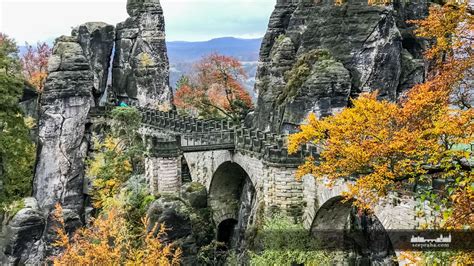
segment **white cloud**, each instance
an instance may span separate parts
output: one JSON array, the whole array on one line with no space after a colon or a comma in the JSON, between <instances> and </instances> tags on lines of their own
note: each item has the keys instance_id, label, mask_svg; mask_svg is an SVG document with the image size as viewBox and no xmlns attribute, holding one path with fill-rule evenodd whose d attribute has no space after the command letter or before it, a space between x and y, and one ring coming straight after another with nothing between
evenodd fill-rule
<instances>
[{"instance_id":1,"label":"white cloud","mask_svg":"<svg viewBox=\"0 0 474 266\"><path fill-rule=\"evenodd\" d=\"M165 15L167 40L206 40L212 38L225 36L246 37L261 37L265 32L269 17L276 1L271 0L161 0ZM0 32L6 33L17 40L21 44L26 41L31 42L51 39L63 34L69 34L72 27L90 21L103 21L113 25L126 19L126 0L0 0Z\"/></svg>"}]
</instances>

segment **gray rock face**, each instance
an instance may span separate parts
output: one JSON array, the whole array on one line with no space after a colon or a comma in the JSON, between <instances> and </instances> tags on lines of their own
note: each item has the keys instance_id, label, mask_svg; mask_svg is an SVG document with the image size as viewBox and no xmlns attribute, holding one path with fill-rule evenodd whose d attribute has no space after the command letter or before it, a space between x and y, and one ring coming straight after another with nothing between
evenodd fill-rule
<instances>
[{"instance_id":1,"label":"gray rock face","mask_svg":"<svg viewBox=\"0 0 474 266\"><path fill-rule=\"evenodd\" d=\"M94 76L94 85L93 90L94 102L95 106L99 105L100 101L103 97L106 90L109 76L109 71L114 44L115 34L115 30L114 26L99 22L89 22L75 28L72 32L72 36L77 37L78 41L82 48L85 56L88 60Z\"/></svg>"},{"instance_id":2,"label":"gray rock face","mask_svg":"<svg viewBox=\"0 0 474 266\"><path fill-rule=\"evenodd\" d=\"M165 41L164 24L164 18L161 6L159 0L128 0L127 5L127 10L131 17L124 22L117 24L116 45L113 66L113 87L117 97L121 99L126 99L138 102L140 106L155 108L161 105L171 105L172 94L169 84L169 64Z\"/></svg>"},{"instance_id":3,"label":"gray rock face","mask_svg":"<svg viewBox=\"0 0 474 266\"><path fill-rule=\"evenodd\" d=\"M36 255L41 254L41 250L38 250L41 246L43 232L45 224L44 214L40 210L36 199L32 198L28 198L24 200L26 206L21 210L4 226L0 243L1 251L0 258L0 262L2 265L19 264L35 264L40 262L40 258Z\"/></svg>"},{"instance_id":4,"label":"gray rock face","mask_svg":"<svg viewBox=\"0 0 474 266\"><path fill-rule=\"evenodd\" d=\"M184 265L196 265L197 255L199 248L208 245L214 237L214 232L211 219L211 211L207 208L189 206L189 199L163 196L151 204L148 210L147 215L149 222L148 230L152 230L156 224L164 224L167 229L167 233L165 241L173 242L179 246L183 252L181 263ZM201 194L202 192L201 186L194 185L194 190L186 192L189 195L194 193ZM195 203L198 201L190 201Z\"/></svg>"},{"instance_id":5,"label":"gray rock face","mask_svg":"<svg viewBox=\"0 0 474 266\"><path fill-rule=\"evenodd\" d=\"M79 43L76 38L63 36L57 39L54 47L52 56L49 62L49 73L41 103L41 111L39 123L39 133L40 145L34 183L34 195L43 210L50 211L58 201L64 208L73 210L80 214L83 207L83 189L84 161L88 145L84 138L86 120L91 104L91 95L94 79L87 60Z\"/></svg>"},{"instance_id":6,"label":"gray rock face","mask_svg":"<svg viewBox=\"0 0 474 266\"><path fill-rule=\"evenodd\" d=\"M267 33L264 38L260 54L260 64L257 75L256 89L259 95L257 108L254 115L254 124L262 130L283 132L292 131L296 125L301 124L309 112L315 112L320 116L329 115L349 104L349 96L355 97L362 92L378 90L381 98L396 100L402 92L414 84L423 81L424 69L422 58L423 42L414 37L404 20L420 18L427 14L427 1L404 3L396 1L391 6L368 6L366 0L350 0L341 6L335 6L332 1L319 1L301 0L299 1L279 1L271 17ZM314 60L306 65L306 69L300 69L299 73L304 73L303 79L297 82L297 88L290 89L293 93L288 93L290 81L295 78L295 67L301 66L299 59L306 57L316 50L329 51L330 61Z\"/></svg>"},{"instance_id":7,"label":"gray rock face","mask_svg":"<svg viewBox=\"0 0 474 266\"><path fill-rule=\"evenodd\" d=\"M51 213L56 203L61 204L64 210L66 226L71 229L81 225L84 206L84 194L83 194L85 163L88 147L88 143L85 138L86 122L92 100L92 91L94 84L94 76L90 68L88 60L84 55L83 50L76 37L70 37L62 36L56 40L49 63L49 73L40 105L40 118L38 123L39 133L39 143L36 170L33 187L33 195L37 199L40 208L47 220L47 224L43 238L46 243L50 242L52 234L51 221Z\"/></svg>"},{"instance_id":8,"label":"gray rock face","mask_svg":"<svg viewBox=\"0 0 474 266\"><path fill-rule=\"evenodd\" d=\"M181 196L185 201L187 203L192 207L195 208L206 208L207 206L207 192L206 187L199 183L195 182L191 183L187 183L182 186L181 191Z\"/></svg>"}]
</instances>

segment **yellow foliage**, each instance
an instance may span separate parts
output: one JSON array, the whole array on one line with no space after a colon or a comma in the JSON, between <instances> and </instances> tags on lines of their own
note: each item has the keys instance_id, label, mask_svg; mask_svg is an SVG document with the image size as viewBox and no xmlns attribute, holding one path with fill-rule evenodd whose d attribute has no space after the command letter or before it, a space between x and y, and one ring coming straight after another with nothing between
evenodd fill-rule
<instances>
[{"instance_id":1,"label":"yellow foliage","mask_svg":"<svg viewBox=\"0 0 474 266\"><path fill-rule=\"evenodd\" d=\"M37 124L36 125L36 121L33 117L29 116L24 118L25 125L30 129L31 129L35 128Z\"/></svg>"},{"instance_id":2,"label":"yellow foliage","mask_svg":"<svg viewBox=\"0 0 474 266\"><path fill-rule=\"evenodd\" d=\"M57 205L54 214L54 218L57 224L55 229L56 233L56 239L53 245L63 250L58 256L52 258L53 265L165 265L179 265L182 250L173 248L173 246L163 244L160 240L165 234L165 228L161 226L157 236L153 233L156 231L147 232L145 218L143 221L143 235L141 243L137 246L132 243L129 229L128 229L123 209L116 206L111 207L98 218L92 221L91 225L77 230L70 239L65 230L61 206ZM159 227L155 225L155 230Z\"/></svg>"},{"instance_id":3,"label":"yellow foliage","mask_svg":"<svg viewBox=\"0 0 474 266\"><path fill-rule=\"evenodd\" d=\"M149 67L153 65L154 65L154 61L152 57L147 53L141 53L139 57L141 66L144 67Z\"/></svg>"},{"instance_id":4,"label":"yellow foliage","mask_svg":"<svg viewBox=\"0 0 474 266\"><path fill-rule=\"evenodd\" d=\"M362 95L357 99L353 101L353 107L344 109L341 113L319 120L313 115L309 115L308 124L301 126L300 132L290 136L289 151L295 153L300 145L307 143L322 144L324 148L321 154L321 163L317 166L311 158L299 168L298 177L308 174L321 177L327 177L331 180L353 176L357 178L347 196L359 199L356 204L362 208L370 208L398 181L407 180L420 176L426 173L424 166L430 163L434 164L453 158L465 158L468 154L464 151L450 150L454 144L473 142L474 125L473 121L474 113L472 109L464 111L460 110L448 110L447 108L417 109L423 103L412 103L419 97L410 97L404 104L399 105L385 101L378 101L376 93Z\"/></svg>"},{"instance_id":5,"label":"yellow foliage","mask_svg":"<svg viewBox=\"0 0 474 266\"><path fill-rule=\"evenodd\" d=\"M168 112L172 110L172 106L169 103L165 102L157 105L157 110L161 112Z\"/></svg>"},{"instance_id":6,"label":"yellow foliage","mask_svg":"<svg viewBox=\"0 0 474 266\"><path fill-rule=\"evenodd\" d=\"M92 178L92 182L94 190L94 207L101 208L104 202L109 198L116 194L119 190L124 181L126 181L133 171L132 165L129 159L124 154L124 148L121 143L120 139L111 137L110 136L105 139L104 143L95 143L95 148L100 150L101 152L97 153L89 163L87 171L88 176Z\"/></svg>"},{"instance_id":7,"label":"yellow foliage","mask_svg":"<svg viewBox=\"0 0 474 266\"><path fill-rule=\"evenodd\" d=\"M453 165L453 161L471 157L468 151L451 149L457 144L469 144L474 142L474 109L452 109L451 95L455 94L461 83L472 70L474 63L471 40L461 39L468 29L472 30L472 15L466 14L466 5L432 8L430 16L425 20L415 22L420 26L419 36L435 38L439 41L427 52L428 58L437 58L442 56L445 60L443 64L437 66L433 75L426 83L414 86L399 103L377 100L377 93L362 94L358 99L353 100L353 107L344 109L341 113L320 120L313 114L309 115L307 124L301 126L300 132L289 137L289 153L295 153L304 144L322 145L319 164L315 164L314 159L310 158L299 169L297 174L299 178L308 173L318 177L326 177L333 181L342 178L356 178L345 197L356 199L355 205L363 209L370 209L389 191L397 188L400 182L412 182L416 179L423 179L427 173L426 165L438 165L445 170L438 177L470 179L471 174ZM464 57L457 57L450 51L457 50ZM472 220L464 218L463 222L473 225ZM472 206L464 202L464 212Z\"/></svg>"}]
</instances>

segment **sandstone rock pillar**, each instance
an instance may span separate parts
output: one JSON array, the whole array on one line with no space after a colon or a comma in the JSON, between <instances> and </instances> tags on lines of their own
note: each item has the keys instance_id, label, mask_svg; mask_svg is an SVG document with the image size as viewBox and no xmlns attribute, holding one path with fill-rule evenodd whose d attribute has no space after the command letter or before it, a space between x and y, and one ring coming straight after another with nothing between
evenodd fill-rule
<instances>
[{"instance_id":1,"label":"sandstone rock pillar","mask_svg":"<svg viewBox=\"0 0 474 266\"><path fill-rule=\"evenodd\" d=\"M139 106L153 108L171 106L172 92L169 86L169 64L165 40L164 18L162 9L159 0L128 0L127 5L127 10L130 17L124 22L117 24L116 45L113 66L113 86L115 94L119 99L137 102Z\"/></svg>"},{"instance_id":2,"label":"sandstone rock pillar","mask_svg":"<svg viewBox=\"0 0 474 266\"><path fill-rule=\"evenodd\" d=\"M106 90L109 80L109 70L111 63L111 58L113 50L115 37L115 27L102 22L89 22L76 27L72 32L72 36L77 37L78 41L82 48L85 56L89 60L90 68L93 72L94 80L93 89L94 105L97 106L101 104L105 104L107 99L107 94Z\"/></svg>"},{"instance_id":3,"label":"sandstone rock pillar","mask_svg":"<svg viewBox=\"0 0 474 266\"><path fill-rule=\"evenodd\" d=\"M85 138L86 122L91 104L91 96L93 84L93 76L88 61L84 55L83 50L75 37L62 36L56 40L49 63L49 72L41 102L39 125L39 145L38 156L34 181L34 196L38 201L40 208L47 212L54 208L55 204L59 202L65 210L70 210L78 220L83 208L83 196L84 160L86 156L88 143Z\"/></svg>"}]
</instances>

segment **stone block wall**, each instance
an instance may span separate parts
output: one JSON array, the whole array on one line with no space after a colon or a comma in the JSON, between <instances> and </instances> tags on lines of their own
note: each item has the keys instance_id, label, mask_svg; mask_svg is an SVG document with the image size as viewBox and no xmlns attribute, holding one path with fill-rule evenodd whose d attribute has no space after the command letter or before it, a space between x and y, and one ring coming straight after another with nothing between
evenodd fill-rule
<instances>
[{"instance_id":1,"label":"stone block wall","mask_svg":"<svg viewBox=\"0 0 474 266\"><path fill-rule=\"evenodd\" d=\"M249 153L222 151L210 151L204 152L185 153L184 155L188 163L193 181L205 185L209 191L214 174L219 167L226 162L232 162L237 164L244 169L255 187L256 191L257 202L264 203L265 211L280 210L292 215L297 214L302 216L302 211L305 204L303 200L303 182L295 179L296 166L287 167L279 165L268 164L256 156Z\"/></svg>"},{"instance_id":2,"label":"stone block wall","mask_svg":"<svg viewBox=\"0 0 474 266\"><path fill-rule=\"evenodd\" d=\"M265 193L265 205L270 210L274 209L282 211L288 215L301 217L304 208L303 193L303 182L296 180L296 169L297 168L273 165L266 165L264 170L265 186L266 190Z\"/></svg>"},{"instance_id":3,"label":"stone block wall","mask_svg":"<svg viewBox=\"0 0 474 266\"><path fill-rule=\"evenodd\" d=\"M152 157L146 158L145 163L145 174L146 178L150 185L150 189L151 193L155 194L166 193L179 193L181 186L181 156L176 157Z\"/></svg>"}]
</instances>

